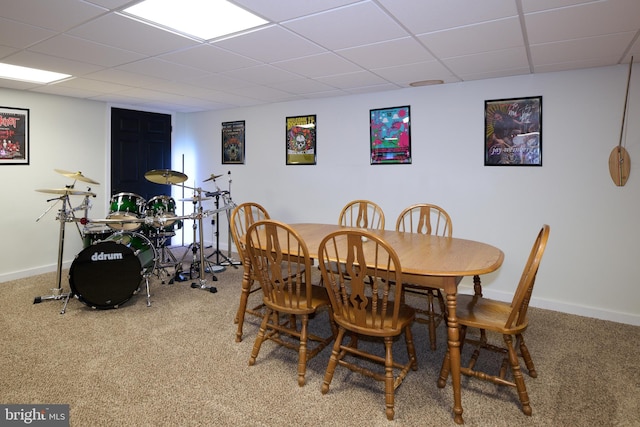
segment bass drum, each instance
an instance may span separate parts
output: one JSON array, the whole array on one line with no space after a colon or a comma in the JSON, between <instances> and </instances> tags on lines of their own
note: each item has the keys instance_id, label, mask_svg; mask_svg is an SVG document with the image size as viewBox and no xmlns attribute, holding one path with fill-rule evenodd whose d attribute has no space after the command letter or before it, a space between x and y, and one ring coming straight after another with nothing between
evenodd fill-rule
<instances>
[{"instance_id":1,"label":"bass drum","mask_svg":"<svg viewBox=\"0 0 640 427\"><path fill-rule=\"evenodd\" d=\"M127 232L118 232L84 249L77 255L70 268L69 275L70 290L83 303L93 308L100 309L116 308L131 298L138 290L144 274L151 272L155 264L156 254L155 249L147 237L137 233Z\"/></svg>"}]
</instances>

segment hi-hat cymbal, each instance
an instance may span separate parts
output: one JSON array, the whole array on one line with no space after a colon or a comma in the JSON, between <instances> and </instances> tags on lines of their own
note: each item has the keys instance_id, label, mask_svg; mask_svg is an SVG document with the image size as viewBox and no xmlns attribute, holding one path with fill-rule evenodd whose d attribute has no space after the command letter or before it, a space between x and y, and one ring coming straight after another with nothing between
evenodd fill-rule
<instances>
[{"instance_id":1,"label":"hi-hat cymbal","mask_svg":"<svg viewBox=\"0 0 640 427\"><path fill-rule=\"evenodd\" d=\"M64 188L60 189L38 189L34 191L51 194L72 195L76 195L89 196L96 197L96 194L91 192L75 190L70 188Z\"/></svg>"},{"instance_id":2,"label":"hi-hat cymbal","mask_svg":"<svg viewBox=\"0 0 640 427\"><path fill-rule=\"evenodd\" d=\"M198 201L204 201L213 199L210 197L201 197L193 196L195 197L185 198L179 199L179 201L188 202L192 202L194 203Z\"/></svg>"},{"instance_id":3,"label":"hi-hat cymbal","mask_svg":"<svg viewBox=\"0 0 640 427\"><path fill-rule=\"evenodd\" d=\"M211 176L203 181L204 182L205 182L217 179L218 178L223 176L222 174L218 175L211 174Z\"/></svg>"},{"instance_id":4,"label":"hi-hat cymbal","mask_svg":"<svg viewBox=\"0 0 640 427\"><path fill-rule=\"evenodd\" d=\"M58 169L54 169L54 171L67 177L77 180L93 184L99 185L99 182L93 180L89 178L84 176L81 171L75 172L71 172L64 170Z\"/></svg>"},{"instance_id":5,"label":"hi-hat cymbal","mask_svg":"<svg viewBox=\"0 0 640 427\"><path fill-rule=\"evenodd\" d=\"M159 169L155 170L152 170L145 173L145 177L148 181L159 184L178 184L184 182L188 179L187 175L180 172L167 169Z\"/></svg>"}]
</instances>

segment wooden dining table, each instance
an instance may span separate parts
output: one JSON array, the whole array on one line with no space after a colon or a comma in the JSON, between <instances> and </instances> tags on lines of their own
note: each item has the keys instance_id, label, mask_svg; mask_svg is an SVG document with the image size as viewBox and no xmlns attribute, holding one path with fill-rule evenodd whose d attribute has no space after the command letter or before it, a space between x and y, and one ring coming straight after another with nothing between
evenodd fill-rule
<instances>
[{"instance_id":1,"label":"wooden dining table","mask_svg":"<svg viewBox=\"0 0 640 427\"><path fill-rule=\"evenodd\" d=\"M381 237L391 245L398 255L401 263L403 282L439 288L445 292L448 311L447 325L448 345L451 357L451 371L454 399L454 421L458 424L463 424L461 392L460 365L460 346L459 327L456 315L457 287L463 277L487 274L496 270L501 266L505 255L500 249L485 243L464 239L402 232L391 230L369 230ZM326 235L343 227L333 224L299 223L289 225L301 235L307 245L311 258L318 259L318 250L320 242Z\"/></svg>"}]
</instances>

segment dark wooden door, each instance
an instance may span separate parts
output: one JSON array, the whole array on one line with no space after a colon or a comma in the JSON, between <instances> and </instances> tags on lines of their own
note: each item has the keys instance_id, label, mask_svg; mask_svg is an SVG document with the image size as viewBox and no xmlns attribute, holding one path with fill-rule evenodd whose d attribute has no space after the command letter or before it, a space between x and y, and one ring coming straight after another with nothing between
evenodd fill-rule
<instances>
[{"instance_id":1,"label":"dark wooden door","mask_svg":"<svg viewBox=\"0 0 640 427\"><path fill-rule=\"evenodd\" d=\"M111 195L124 192L137 194L147 201L158 195L171 195L171 186L153 183L144 178L146 172L157 169L171 169L171 115L115 108L111 109Z\"/></svg>"}]
</instances>

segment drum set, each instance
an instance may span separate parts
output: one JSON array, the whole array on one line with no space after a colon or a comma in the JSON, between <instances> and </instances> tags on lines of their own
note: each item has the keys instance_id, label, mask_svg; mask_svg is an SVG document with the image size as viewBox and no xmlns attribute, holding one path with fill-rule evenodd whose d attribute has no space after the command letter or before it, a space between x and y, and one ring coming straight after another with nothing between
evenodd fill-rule
<instances>
[{"instance_id":1,"label":"drum set","mask_svg":"<svg viewBox=\"0 0 640 427\"><path fill-rule=\"evenodd\" d=\"M98 185L100 184L78 172L53 169L58 173L73 179L73 184L57 189L39 189L35 191L58 195L46 201L62 203L56 218L60 223L57 274L57 288L52 289L52 295L35 297L34 304L47 300L65 300L61 313L65 313L70 298L75 297L87 306L97 309L117 308L139 292L143 280L146 288L147 306L151 306L149 279L154 274L165 281L166 276L171 284L177 278L185 278L182 268L186 257L191 251L193 257L189 271L189 278L194 279L193 274L198 273L198 281L191 284L191 288L199 288L215 293L217 289L206 284L205 271L213 272L215 266L205 258L203 246L203 219L214 214L216 223L220 212L228 212L236 206L230 195L230 178L228 191L221 191L214 181L223 175L213 175L204 182L212 181L216 188L216 192L205 192L210 197L203 197L203 189L183 185L188 178L184 173L167 169L151 170L144 177L151 182L166 185L176 185L193 190L193 197L179 200L192 202L194 209L193 214L177 216L175 200L171 196L159 195L147 200L135 193L125 192L114 194L110 200L108 215L103 219L89 219L90 198L96 196L89 187L84 191L74 189L77 181ZM69 292L63 294L61 278L66 223L74 223L83 241L83 250L76 255L69 270ZM167 240L176 235L174 230L182 228L184 220L193 220L193 240L179 261L167 246ZM202 202L212 198L216 196L216 209L204 210ZM74 208L71 202L71 196L83 196L82 202ZM54 203L35 221L38 221L54 207ZM219 253L217 238L215 253ZM224 204L220 207L219 200L221 196ZM79 211L83 211L83 216L75 214Z\"/></svg>"}]
</instances>

